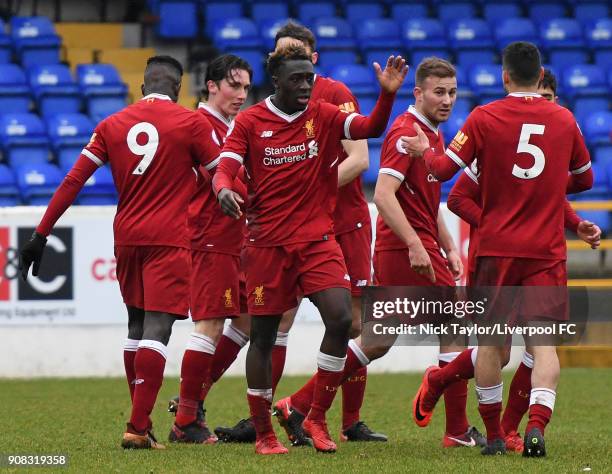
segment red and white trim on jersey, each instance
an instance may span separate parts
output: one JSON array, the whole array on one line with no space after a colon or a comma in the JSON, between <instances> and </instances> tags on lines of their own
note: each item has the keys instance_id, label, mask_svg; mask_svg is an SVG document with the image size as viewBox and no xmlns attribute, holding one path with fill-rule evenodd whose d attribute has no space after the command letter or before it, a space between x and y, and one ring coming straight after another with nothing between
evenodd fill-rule
<instances>
[{"instance_id":1,"label":"red and white trim on jersey","mask_svg":"<svg viewBox=\"0 0 612 474\"><path fill-rule=\"evenodd\" d=\"M238 161L242 165L244 161L243 157L236 153L227 151L223 151L219 156L218 159L225 158L231 158Z\"/></svg>"},{"instance_id":2,"label":"red and white trim on jersey","mask_svg":"<svg viewBox=\"0 0 612 474\"><path fill-rule=\"evenodd\" d=\"M410 105L408 109L408 112L415 116L420 122L426 126L433 132L437 135L438 135L438 127L433 125L429 119L428 119L418 111L414 105Z\"/></svg>"},{"instance_id":3,"label":"red and white trim on jersey","mask_svg":"<svg viewBox=\"0 0 612 474\"><path fill-rule=\"evenodd\" d=\"M585 172L591 168L591 161L588 162L588 163L581 167L571 171L571 174L576 175L581 174Z\"/></svg>"},{"instance_id":4,"label":"red and white trim on jersey","mask_svg":"<svg viewBox=\"0 0 612 474\"><path fill-rule=\"evenodd\" d=\"M81 154L82 154L91 160L99 167L100 167L104 166L104 162L100 159L94 154L88 150L84 148L81 152Z\"/></svg>"},{"instance_id":5,"label":"red and white trim on jersey","mask_svg":"<svg viewBox=\"0 0 612 474\"><path fill-rule=\"evenodd\" d=\"M221 160L221 156L218 157L206 165L205 164L205 169L208 171L212 170L214 168L218 165Z\"/></svg>"},{"instance_id":6,"label":"red and white trim on jersey","mask_svg":"<svg viewBox=\"0 0 612 474\"><path fill-rule=\"evenodd\" d=\"M467 165L466 165L458 155L449 149L448 148L445 150L445 154L456 164L461 167L465 169Z\"/></svg>"},{"instance_id":7,"label":"red and white trim on jersey","mask_svg":"<svg viewBox=\"0 0 612 474\"><path fill-rule=\"evenodd\" d=\"M216 118L223 123L229 128L231 125L233 121L233 119L224 117L221 113L208 104L204 102L199 102L198 107L198 109L203 109L205 110Z\"/></svg>"},{"instance_id":8,"label":"red and white trim on jersey","mask_svg":"<svg viewBox=\"0 0 612 474\"><path fill-rule=\"evenodd\" d=\"M350 126L354 118L361 114L355 113L351 113L346 119L344 125L344 135L348 140L352 140L350 132Z\"/></svg>"},{"instance_id":9,"label":"red and white trim on jersey","mask_svg":"<svg viewBox=\"0 0 612 474\"><path fill-rule=\"evenodd\" d=\"M542 97L540 94L531 92L512 92L514 93L509 93L508 96L515 97Z\"/></svg>"},{"instance_id":10,"label":"red and white trim on jersey","mask_svg":"<svg viewBox=\"0 0 612 474\"><path fill-rule=\"evenodd\" d=\"M479 174L477 167L477 160L475 159L471 164L470 166L465 166L464 171L469 178L473 180L476 184L479 184L478 178Z\"/></svg>"},{"instance_id":11,"label":"red and white trim on jersey","mask_svg":"<svg viewBox=\"0 0 612 474\"><path fill-rule=\"evenodd\" d=\"M265 99L265 103L269 110L276 115L286 121L290 123L294 121L298 118L304 113L305 113L308 108L308 106L302 110L294 113L290 115L285 113L276 107L271 100L272 95Z\"/></svg>"},{"instance_id":12,"label":"red and white trim on jersey","mask_svg":"<svg viewBox=\"0 0 612 474\"><path fill-rule=\"evenodd\" d=\"M405 181L405 177L403 174L396 170L392 168L380 168L379 170L379 174L384 174L389 175L396 178L397 179L401 182Z\"/></svg>"},{"instance_id":13,"label":"red and white trim on jersey","mask_svg":"<svg viewBox=\"0 0 612 474\"><path fill-rule=\"evenodd\" d=\"M152 93L145 96L140 100L154 99L165 100L173 101L172 100L168 95L156 93Z\"/></svg>"}]
</instances>

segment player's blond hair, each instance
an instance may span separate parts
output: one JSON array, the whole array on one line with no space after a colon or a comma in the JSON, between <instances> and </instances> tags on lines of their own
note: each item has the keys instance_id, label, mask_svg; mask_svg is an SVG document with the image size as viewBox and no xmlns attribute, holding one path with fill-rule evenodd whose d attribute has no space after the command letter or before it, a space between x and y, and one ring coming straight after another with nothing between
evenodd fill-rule
<instances>
[{"instance_id":1,"label":"player's blond hair","mask_svg":"<svg viewBox=\"0 0 612 474\"><path fill-rule=\"evenodd\" d=\"M450 62L444 59L432 56L423 59L416 69L415 80L415 85L419 87L422 86L423 82L429 77L448 78L456 77L456 69Z\"/></svg>"},{"instance_id":2,"label":"player's blond hair","mask_svg":"<svg viewBox=\"0 0 612 474\"><path fill-rule=\"evenodd\" d=\"M277 73L279 68L286 62L294 60L305 60L310 61L312 60L311 55L308 54L304 46L300 45L291 45L281 49L276 50L269 54L267 61L267 70L273 77Z\"/></svg>"}]
</instances>

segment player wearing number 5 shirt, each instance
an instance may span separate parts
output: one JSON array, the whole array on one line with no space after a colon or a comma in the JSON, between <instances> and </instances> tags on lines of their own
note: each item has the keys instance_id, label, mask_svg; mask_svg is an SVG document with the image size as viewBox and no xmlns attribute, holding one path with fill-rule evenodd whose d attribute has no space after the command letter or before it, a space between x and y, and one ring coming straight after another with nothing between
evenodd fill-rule
<instances>
[{"instance_id":1,"label":"player wearing number 5 shirt","mask_svg":"<svg viewBox=\"0 0 612 474\"><path fill-rule=\"evenodd\" d=\"M175 104L181 85L182 67L175 59L167 56L157 56L149 59L144 75L143 98L99 123L90 141L54 195L44 216L32 238L21 250L24 278L32 262L37 275L46 239L58 219L73 202L82 187L98 167L110 164L119 199L114 224L115 253L117 260L117 274L123 299L128 309L128 334L124 354L125 369L132 399L132 413L121 445L126 448L164 448L152 438L150 416L163 378L167 346L173 322L187 317L189 300L191 263L187 213L189 202L196 188L196 178L193 167L202 165L211 171L220 148L212 141L213 128L202 115Z\"/></svg>"},{"instance_id":2,"label":"player wearing number 5 shirt","mask_svg":"<svg viewBox=\"0 0 612 474\"><path fill-rule=\"evenodd\" d=\"M503 81L509 96L474 109L443 155L430 150L427 138L419 128L416 137L406 138L404 143L408 152L424 158L426 166L437 179L445 181L477 159L482 200L482 209L479 225L479 243L474 281L475 286L565 286L567 282L565 263L564 212L565 194L590 189L593 180L589 154L575 119L568 110L545 99L537 93L543 70L538 49L531 43L517 42L505 47L503 54ZM534 358L529 416L524 445L523 456L545 456L543 433L554 408L559 370L559 363L554 346L540 346L525 336L526 345ZM480 412L487 428L488 445L482 454L500 454L506 451L500 421L502 396L501 365L504 348L487 345L479 347L475 368L475 374ZM518 302L520 319L529 314L542 318L559 317L559 301L543 301Z\"/></svg>"}]
</instances>

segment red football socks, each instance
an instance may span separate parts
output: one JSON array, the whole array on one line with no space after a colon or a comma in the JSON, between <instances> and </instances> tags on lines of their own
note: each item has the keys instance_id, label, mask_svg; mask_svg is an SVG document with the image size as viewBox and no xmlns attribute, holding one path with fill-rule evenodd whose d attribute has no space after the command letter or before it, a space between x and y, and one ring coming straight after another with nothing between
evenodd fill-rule
<instances>
[{"instance_id":1,"label":"red football socks","mask_svg":"<svg viewBox=\"0 0 612 474\"><path fill-rule=\"evenodd\" d=\"M272 362L272 389L274 394L278 384L282 376L285 364L286 357L287 347L286 345L281 345L275 344L273 347L271 356Z\"/></svg>"},{"instance_id":2,"label":"red football socks","mask_svg":"<svg viewBox=\"0 0 612 474\"><path fill-rule=\"evenodd\" d=\"M316 381L317 374L315 373L308 381L305 385L290 397L291 401L291 406L300 413L306 416L310 410L312 402Z\"/></svg>"},{"instance_id":3,"label":"red football socks","mask_svg":"<svg viewBox=\"0 0 612 474\"><path fill-rule=\"evenodd\" d=\"M211 362L214 356L210 353L187 349L184 355L181 368L181 376L179 405L175 421L178 426L185 426L195 421L196 419L197 410L204 381L208 378Z\"/></svg>"},{"instance_id":4,"label":"red football socks","mask_svg":"<svg viewBox=\"0 0 612 474\"><path fill-rule=\"evenodd\" d=\"M487 433L487 440L490 442L496 439L502 439L503 435L500 422L500 416L502 409L502 405L501 401L496 403L486 404L479 403L478 409L485 425Z\"/></svg>"},{"instance_id":5,"label":"red football socks","mask_svg":"<svg viewBox=\"0 0 612 474\"><path fill-rule=\"evenodd\" d=\"M134 362L136 355L138 347L139 340L128 339L127 338L125 343L123 355L125 372L128 385L130 393L131 400L133 400L135 387L134 382L136 378L136 374L134 366Z\"/></svg>"},{"instance_id":6,"label":"red football socks","mask_svg":"<svg viewBox=\"0 0 612 474\"><path fill-rule=\"evenodd\" d=\"M460 379L468 380L474 377L474 366L472 362L472 353L473 349L467 349L463 351L449 363L444 366L441 370L433 372L429 378L429 383L432 388L438 391L445 390L448 385Z\"/></svg>"},{"instance_id":7,"label":"red football socks","mask_svg":"<svg viewBox=\"0 0 612 474\"><path fill-rule=\"evenodd\" d=\"M504 410L501 423L503 431L507 434L513 431L517 431L522 418L529 408L530 395L531 389L531 379L532 369L521 362L514 375L510 387L508 401Z\"/></svg>"},{"instance_id":8,"label":"red football socks","mask_svg":"<svg viewBox=\"0 0 612 474\"><path fill-rule=\"evenodd\" d=\"M255 427L257 439L264 438L267 434L275 432L273 430L271 419L271 406L272 396L271 389L267 390L263 389L248 389L247 396L251 416Z\"/></svg>"},{"instance_id":9,"label":"red football socks","mask_svg":"<svg viewBox=\"0 0 612 474\"><path fill-rule=\"evenodd\" d=\"M339 371L335 372L326 370L319 367L316 376L316 380L313 395L312 404L307 417L312 420L325 420L325 414L330 407L336 395L337 389L340 384L343 377L343 371Z\"/></svg>"},{"instance_id":10,"label":"red football socks","mask_svg":"<svg viewBox=\"0 0 612 474\"><path fill-rule=\"evenodd\" d=\"M161 388L166 360L165 355L165 345L156 341L146 341L142 340L140 344L139 348L136 354L134 363L136 375L134 383L135 387L130 422L134 429L141 433L146 431L151 426L150 415L153 409L160 388Z\"/></svg>"},{"instance_id":11,"label":"red football socks","mask_svg":"<svg viewBox=\"0 0 612 474\"><path fill-rule=\"evenodd\" d=\"M349 428L354 424L360 420L360 409L363 403L367 379L367 366L360 366L342 385L342 429L344 430Z\"/></svg>"},{"instance_id":12,"label":"red football socks","mask_svg":"<svg viewBox=\"0 0 612 474\"><path fill-rule=\"evenodd\" d=\"M446 434L453 436L459 436L467 432L469 425L467 418L466 409L468 390L468 380L458 378L447 385L444 391L444 396L446 419ZM439 365L442 369L451 364L440 360Z\"/></svg>"},{"instance_id":13,"label":"red football socks","mask_svg":"<svg viewBox=\"0 0 612 474\"><path fill-rule=\"evenodd\" d=\"M219 340L218 344L217 344L210 371L210 376L212 383L215 383L231 365L236 359L238 354L243 347L224 334L223 334Z\"/></svg>"},{"instance_id":14,"label":"red football socks","mask_svg":"<svg viewBox=\"0 0 612 474\"><path fill-rule=\"evenodd\" d=\"M534 428L538 428L543 435L547 425L549 422L552 415L552 409L544 405L538 404L532 404L529 408L529 420L526 429L526 433L529 433L530 430Z\"/></svg>"}]
</instances>

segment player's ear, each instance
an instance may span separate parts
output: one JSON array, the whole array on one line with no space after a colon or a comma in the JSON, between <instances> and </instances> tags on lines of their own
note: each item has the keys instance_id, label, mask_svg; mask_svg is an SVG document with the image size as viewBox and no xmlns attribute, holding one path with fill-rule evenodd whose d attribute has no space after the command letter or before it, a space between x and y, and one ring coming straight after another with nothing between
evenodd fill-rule
<instances>
[{"instance_id":1,"label":"player's ear","mask_svg":"<svg viewBox=\"0 0 612 474\"><path fill-rule=\"evenodd\" d=\"M421 88L417 86L415 86L413 90L413 94L415 98L417 101L421 99L422 97L423 92Z\"/></svg>"},{"instance_id":2,"label":"player's ear","mask_svg":"<svg viewBox=\"0 0 612 474\"><path fill-rule=\"evenodd\" d=\"M145 85L143 84L141 84L141 91L143 98L145 95Z\"/></svg>"},{"instance_id":3,"label":"player's ear","mask_svg":"<svg viewBox=\"0 0 612 474\"><path fill-rule=\"evenodd\" d=\"M539 83L543 80L544 74L544 69L542 66L541 68L539 77L538 82Z\"/></svg>"},{"instance_id":4,"label":"player's ear","mask_svg":"<svg viewBox=\"0 0 612 474\"><path fill-rule=\"evenodd\" d=\"M509 85L510 80L508 72L506 70L502 70L502 81L505 87L508 83Z\"/></svg>"},{"instance_id":5,"label":"player's ear","mask_svg":"<svg viewBox=\"0 0 612 474\"><path fill-rule=\"evenodd\" d=\"M311 56L311 61L314 66L317 63L319 55L318 56L318 52L313 52Z\"/></svg>"}]
</instances>

